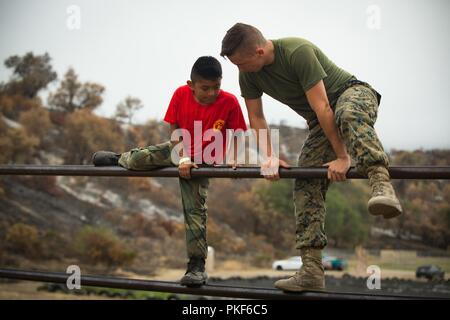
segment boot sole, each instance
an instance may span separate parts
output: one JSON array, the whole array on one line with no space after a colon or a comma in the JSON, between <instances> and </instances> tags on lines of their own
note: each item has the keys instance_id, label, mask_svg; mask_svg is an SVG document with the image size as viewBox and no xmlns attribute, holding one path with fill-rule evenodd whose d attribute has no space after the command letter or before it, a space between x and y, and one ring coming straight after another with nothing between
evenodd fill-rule
<instances>
[{"instance_id":1,"label":"boot sole","mask_svg":"<svg viewBox=\"0 0 450 320\"><path fill-rule=\"evenodd\" d=\"M371 215L377 216L382 215L386 219L391 219L396 217L402 214L402 208L399 202L391 199L392 198L382 196L378 196L373 198L369 200L368 205L368 210Z\"/></svg>"},{"instance_id":2,"label":"boot sole","mask_svg":"<svg viewBox=\"0 0 450 320\"><path fill-rule=\"evenodd\" d=\"M325 288L314 288L302 287L294 286L282 287L284 288L275 285L276 288L281 290L284 292L324 292L326 291Z\"/></svg>"},{"instance_id":3,"label":"boot sole","mask_svg":"<svg viewBox=\"0 0 450 320\"><path fill-rule=\"evenodd\" d=\"M180 281L180 283L182 286L191 287L200 287L207 284L207 279L200 281Z\"/></svg>"},{"instance_id":4,"label":"boot sole","mask_svg":"<svg viewBox=\"0 0 450 320\"><path fill-rule=\"evenodd\" d=\"M93 155L91 160L95 167L96 166L119 166L118 161L121 155L111 151L98 151L93 154Z\"/></svg>"}]
</instances>

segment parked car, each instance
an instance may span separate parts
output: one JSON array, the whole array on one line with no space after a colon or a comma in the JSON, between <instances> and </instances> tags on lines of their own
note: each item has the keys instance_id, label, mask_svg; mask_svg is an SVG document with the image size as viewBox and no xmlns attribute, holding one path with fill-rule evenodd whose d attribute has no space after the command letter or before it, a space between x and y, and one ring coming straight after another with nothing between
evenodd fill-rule
<instances>
[{"instance_id":1,"label":"parked car","mask_svg":"<svg viewBox=\"0 0 450 320\"><path fill-rule=\"evenodd\" d=\"M302 261L300 256L294 256L287 259L274 261L272 265L272 268L276 270L298 270L302 265Z\"/></svg>"},{"instance_id":2,"label":"parked car","mask_svg":"<svg viewBox=\"0 0 450 320\"><path fill-rule=\"evenodd\" d=\"M302 261L300 256L294 256L287 259L273 261L272 268L276 270L298 270L302 265ZM333 256L325 256L321 259L325 270L344 270L347 265L346 261Z\"/></svg>"},{"instance_id":3,"label":"parked car","mask_svg":"<svg viewBox=\"0 0 450 320\"><path fill-rule=\"evenodd\" d=\"M416 278L423 278L421 277L428 279L428 280L439 281L444 279L445 272L438 266L434 265L425 265L417 268L416 273Z\"/></svg>"},{"instance_id":4,"label":"parked car","mask_svg":"<svg viewBox=\"0 0 450 320\"><path fill-rule=\"evenodd\" d=\"M345 260L332 256L324 256L322 259L322 263L324 267L325 270L337 270L341 271L345 269L347 267L347 263Z\"/></svg>"}]
</instances>

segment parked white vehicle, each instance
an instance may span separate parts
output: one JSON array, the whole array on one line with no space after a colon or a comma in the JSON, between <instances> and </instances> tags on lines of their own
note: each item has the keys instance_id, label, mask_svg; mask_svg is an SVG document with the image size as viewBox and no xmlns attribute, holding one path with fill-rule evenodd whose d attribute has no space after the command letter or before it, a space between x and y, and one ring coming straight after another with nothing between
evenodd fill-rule
<instances>
[{"instance_id":1,"label":"parked white vehicle","mask_svg":"<svg viewBox=\"0 0 450 320\"><path fill-rule=\"evenodd\" d=\"M276 270L298 270L302 265L302 261L300 256L294 256L287 259L273 261L272 268ZM336 270L343 271L347 266L347 262L334 256L325 255L322 259L322 263L325 270Z\"/></svg>"},{"instance_id":2,"label":"parked white vehicle","mask_svg":"<svg viewBox=\"0 0 450 320\"><path fill-rule=\"evenodd\" d=\"M298 270L302 265L302 261L300 256L294 256L284 260L277 260L273 262L272 268L276 270Z\"/></svg>"}]
</instances>

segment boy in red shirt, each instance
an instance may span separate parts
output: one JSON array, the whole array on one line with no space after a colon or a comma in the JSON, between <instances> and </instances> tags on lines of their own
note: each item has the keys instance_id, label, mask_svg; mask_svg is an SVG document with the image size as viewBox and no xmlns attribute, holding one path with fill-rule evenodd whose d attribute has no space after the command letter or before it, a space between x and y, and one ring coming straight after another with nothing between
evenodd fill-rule
<instances>
[{"instance_id":1,"label":"boy in red shirt","mask_svg":"<svg viewBox=\"0 0 450 320\"><path fill-rule=\"evenodd\" d=\"M179 87L174 93L164 118L170 125L171 141L143 148L136 148L121 154L105 151L96 152L93 156L93 162L95 166L118 165L131 170L149 170L163 166L178 166L180 175L180 185L185 225L188 262L187 271L180 281L182 285L191 286L200 286L207 283L207 275L205 271L205 260L207 256L206 224L207 220L207 211L206 200L209 183L209 179L204 177L191 178L190 173L191 168L197 168L199 163L214 164L223 164L226 149L226 129L245 131L247 129L239 103L235 96L220 89L222 74L221 66L218 60L209 56L199 57L192 67L191 78L186 85ZM213 141L216 147L210 148ZM211 135L215 139L207 139ZM212 149L208 154L207 149Z\"/></svg>"}]
</instances>

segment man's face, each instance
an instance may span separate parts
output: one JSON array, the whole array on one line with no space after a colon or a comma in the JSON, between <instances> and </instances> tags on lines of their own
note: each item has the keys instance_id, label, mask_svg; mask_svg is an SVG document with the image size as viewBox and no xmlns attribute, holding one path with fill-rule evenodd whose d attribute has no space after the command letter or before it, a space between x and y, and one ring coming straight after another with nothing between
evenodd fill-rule
<instances>
[{"instance_id":1,"label":"man's face","mask_svg":"<svg viewBox=\"0 0 450 320\"><path fill-rule=\"evenodd\" d=\"M258 50L253 53L240 53L238 52L228 57L230 61L238 67L239 71L244 72L257 72L261 70L264 66L263 52Z\"/></svg>"},{"instance_id":2,"label":"man's face","mask_svg":"<svg viewBox=\"0 0 450 320\"><path fill-rule=\"evenodd\" d=\"M210 104L215 102L220 91L221 79L213 80L199 79L195 81L188 81L188 84L192 91L196 100L201 104L204 105Z\"/></svg>"}]
</instances>

